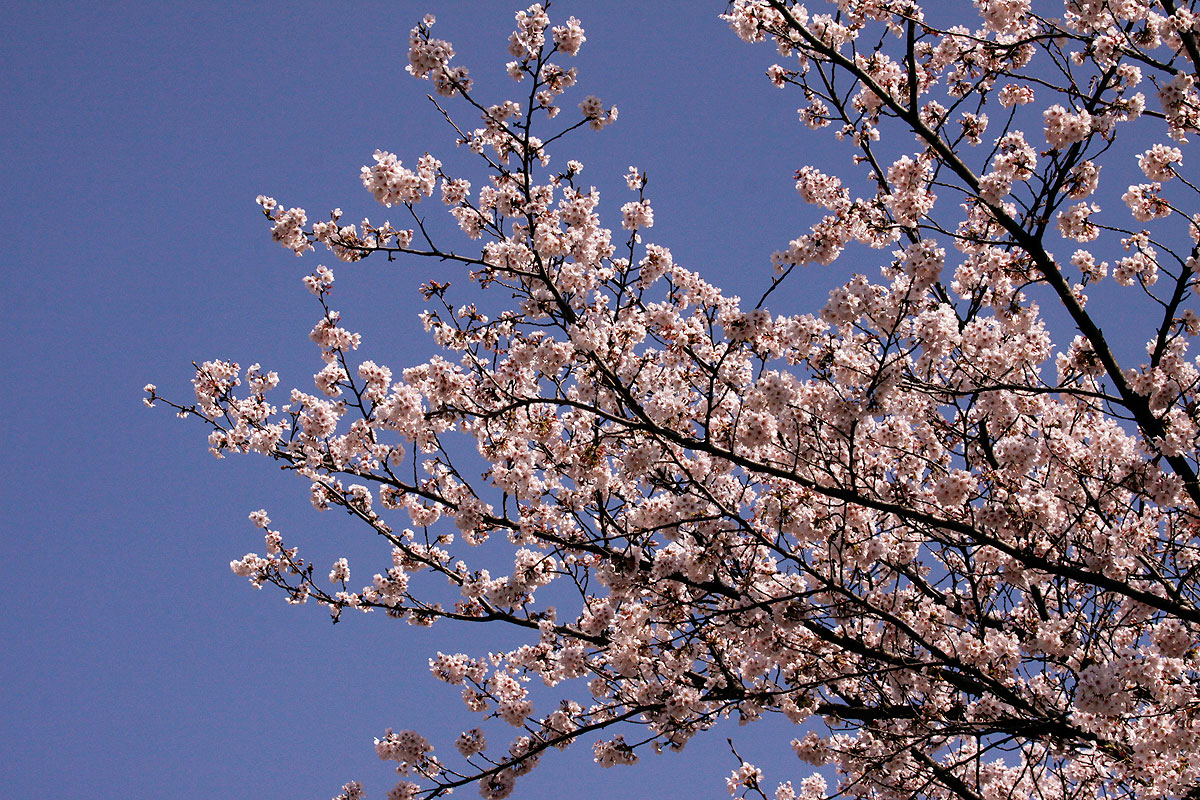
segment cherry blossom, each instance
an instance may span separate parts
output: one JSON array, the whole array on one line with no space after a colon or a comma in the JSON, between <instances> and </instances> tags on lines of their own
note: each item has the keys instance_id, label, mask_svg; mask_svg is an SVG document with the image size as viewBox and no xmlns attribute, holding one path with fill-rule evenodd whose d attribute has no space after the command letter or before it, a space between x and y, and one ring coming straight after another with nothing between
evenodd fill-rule
<instances>
[{"instance_id":1,"label":"cherry blossom","mask_svg":"<svg viewBox=\"0 0 1200 800\"><path fill-rule=\"evenodd\" d=\"M497 652L436 653L429 668L480 722L448 745L408 729L375 737L376 754L400 772L389 798L435 797L473 783L485 798L505 798L555 749L582 747L600 767L630 766L734 720L749 726L769 715L796 726L789 774L771 775L732 752L725 787L732 795L778 798L1197 797L1200 777L1200 366L1194 346L1200 234L1188 141L1200 131L1200 13L1177 0L1070 0L1054 12L1024 0L979 0L956 11L881 0L841 0L824 8L782 0L732 0L720 18L745 43L771 45L766 79L800 108L795 136L829 138L829 158L754 178L794 182L805 222L732 295L650 236L655 216L647 173L631 166L618 201L583 183L569 141L618 122L618 109L583 91L577 69L560 66L587 41L583 24L544 3L518 10L506 39L514 98L482 96L429 15L410 31L408 72L430 82L477 168L459 175L429 151L377 152L359 174L367 194L410 227L324 217L259 196L272 240L299 257L323 247L341 261L405 261L427 304L420 321L440 353L418 364L372 350L370 321L345 320L333 306L334 270L318 265L300 278L313 309L314 367L283 390L279 374L217 357L194 366L193 398L173 402L148 383L145 402L199 421L214 456L259 453L297 474L315 511L340 510L385 546L376 565L349 559L314 564L261 508L248 516L263 546L230 562L232 573L338 618L349 610L416 625L511 626L521 643ZM438 191L459 241L446 242L415 207ZM813 303L798 275L809 269L839 270L839 285ZM1136 324L1103 316L1113 299L1139 310ZM362 800L364 786L350 781L336 800Z\"/></svg>"}]
</instances>

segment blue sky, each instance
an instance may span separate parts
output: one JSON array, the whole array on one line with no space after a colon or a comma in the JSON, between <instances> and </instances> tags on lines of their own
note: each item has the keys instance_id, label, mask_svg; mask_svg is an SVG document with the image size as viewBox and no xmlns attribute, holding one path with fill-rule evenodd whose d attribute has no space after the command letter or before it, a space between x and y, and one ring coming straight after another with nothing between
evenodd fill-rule
<instances>
[{"instance_id":1,"label":"blue sky","mask_svg":"<svg viewBox=\"0 0 1200 800\"><path fill-rule=\"evenodd\" d=\"M8 309L3 326L11 345L4 361L7 495L3 549L10 589L0 628L5 646L0 653L0 778L9 797L329 798L347 779L360 778L377 797L395 781L370 744L387 726L420 728L443 747L475 720L462 709L455 690L430 680L425 660L438 649L487 649L488 638L462 645L463 630L417 630L376 615L348 615L335 627L318 607L290 608L277 593L254 591L228 571L228 561L262 545L245 515L260 506L321 565L346 552L381 559L378 545L307 504L306 486L256 458L212 459L199 428L141 406L141 386L151 381L173 399L189 397L190 362L222 357L277 369L285 385L307 387L320 362L306 335L319 314L299 279L327 256L297 260L273 243L253 201L260 192L308 209L312 218L340 205L350 219L387 217L358 183L358 170L378 147L411 162L428 148L449 163L466 163L426 96L430 86L405 75L408 29L429 10L492 102L505 99L504 48L516 4L427 0L420 3L15 4L5 10L7 79L0 88ZM725 3L564 2L551 9L556 20L576 13L587 30L575 103L591 92L620 107L620 121L602 133L580 132L554 152L586 163L584 178L601 189L610 226L628 193L621 177L630 163L647 171L657 224L649 237L722 286L757 297L770 278L769 254L806 229L814 214L796 199L791 177L795 169L839 154L795 122L796 95L773 89L761 74L775 53L742 44L717 17ZM716 731L678 755L647 759L636 769L601 772L584 746L554 759L518 784L518 797L557 797L567 780L577 798L724 795L723 779L736 764L723 737L735 734L739 753L774 770L770 782L804 776L788 753L786 724ZM368 355L400 369L431 351L418 322L418 285L450 268L369 262L338 266L338 304L349 326L364 333ZM812 272L791 287L789 310L816 310L845 268Z\"/></svg>"},{"instance_id":2,"label":"blue sky","mask_svg":"<svg viewBox=\"0 0 1200 800\"><path fill-rule=\"evenodd\" d=\"M514 5L431 1L423 3L14 4L5 10L7 80L0 89L8 289L4 471L8 485L3 553L9 575L0 664L0 773L8 796L72 798L331 797L346 779L361 778L377 797L395 780L370 745L386 727L419 727L446 748L458 730L474 725L452 689L429 679L425 660L463 632L417 630L374 614L333 625L318 607L290 608L272 591L256 592L228 571L228 561L262 545L245 515L260 506L320 563L360 546L355 530L308 507L305 486L257 458L212 459L199 428L140 405L141 386L152 381L173 398L189 397L190 361L224 357L278 369L287 385L307 386L320 363L306 336L318 313L298 279L321 258L296 259L272 243L253 198L264 192L319 216L340 205L351 219L386 216L362 189L356 173L379 147L410 161L426 150L462 164L421 83L405 75L408 29L427 10L495 101L511 84L502 72ZM657 220L654 239L670 245L678 261L761 291L769 274L768 254L798 232L802 213L789 178L813 143L794 122L794 103L760 77L772 53L742 45L716 17L724 4L562 2L553 14L581 16L589 39L578 59L582 91L620 105L620 122L602 133L583 132L556 152L585 162L587 178L601 188L610 215L628 198L621 176L630 163L648 171ZM555 759L519 784L522 797L552 797L568 775L579 797L640 796L647 780L663 798L723 792L722 779L736 765L720 732L676 755L650 759L635 770L599 771L585 746ZM415 316L429 264L340 266L337 303L377 357L401 368L429 349ZM791 734L762 727L750 736L781 756Z\"/></svg>"}]
</instances>

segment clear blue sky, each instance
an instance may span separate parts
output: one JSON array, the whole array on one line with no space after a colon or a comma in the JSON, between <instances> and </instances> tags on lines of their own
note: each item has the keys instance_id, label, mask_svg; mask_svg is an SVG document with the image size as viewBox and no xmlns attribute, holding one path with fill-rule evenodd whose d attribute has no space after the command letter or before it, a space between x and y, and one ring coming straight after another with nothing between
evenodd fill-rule
<instances>
[{"instance_id":1,"label":"clear blue sky","mask_svg":"<svg viewBox=\"0 0 1200 800\"><path fill-rule=\"evenodd\" d=\"M226 357L279 369L286 384L308 387L320 363L306 336L318 313L298 278L327 255L298 260L271 242L253 197L264 192L319 216L340 205L351 219L387 216L362 189L356 173L378 147L411 161L427 149L458 164L446 126L424 98L430 86L406 76L408 29L428 10L495 101L512 85L502 72L515 3L419 3L13 4L5 10L7 80L0 87L7 282L4 474L8 487L2 548L9 588L0 653L0 794L13 797L329 798L351 777L379 797L395 780L370 744L387 727L420 727L448 748L457 731L474 724L451 688L430 680L425 661L436 649L462 648L451 628L425 633L377 615L349 616L335 627L318 607L288 608L277 593L255 591L228 571L228 561L262 545L245 514L265 505L280 528L322 564L344 551L372 556L359 570L377 570L383 552L358 531L310 510L304 483L284 477L262 458L212 459L200 429L140 404L142 384L152 382L177 399L189 394L190 361ZM768 254L798 232L801 213L789 178L811 142L794 123L796 103L759 77L773 54L741 44L717 17L725 4L562 2L554 14L581 16L589 39L578 60L584 92L620 106L620 122L602 133L584 132L556 154L580 159L613 213L629 197L620 176L634 162L648 172L657 215L654 240L669 244L680 261L732 277L754 269L759 291L769 275ZM555 758L519 784L520 797L551 797L568 775L579 797L641 796L648 780L660 798L719 793L734 762L720 733L632 770L602 771L591 765L588 746ZM339 266L337 302L377 358L402 368L428 347L418 324L416 287L432 275L427 264ZM783 756L788 738L744 728ZM444 704L453 718L428 720Z\"/></svg>"},{"instance_id":2,"label":"clear blue sky","mask_svg":"<svg viewBox=\"0 0 1200 800\"><path fill-rule=\"evenodd\" d=\"M512 84L502 73L514 2L12 4L4 10L6 79L0 89L6 290L4 382L6 496L2 545L9 590L0 623L0 794L16 798L329 798L351 777L379 797L395 781L370 744L387 726L421 728L443 748L476 720L462 709L455 690L430 680L425 661L437 649L485 649L449 627L426 633L376 615L349 615L335 627L318 607L288 608L277 592L255 592L228 571L228 561L262 545L245 515L260 507L321 566L344 552L371 557L355 576L378 569L383 551L357 530L308 507L305 486L258 458L212 459L200 429L140 404L143 383L180 400L189 396L190 362L219 356L278 369L286 385L308 387L320 363L306 336L318 313L298 278L323 260L338 270L337 303L374 358L403 368L429 349L416 318L418 284L436 275L421 263L340 265L320 253L299 261L271 242L253 198L263 192L318 216L339 205L351 220L387 216L360 187L357 171L378 147L412 161L426 150L459 164L445 125L423 97L430 87L405 75L408 29L427 10L494 101ZM554 152L586 163L584 178L601 188L610 226L627 193L620 175L633 163L648 172L657 221L649 239L670 246L679 262L756 297L770 278L769 254L806 229L814 214L797 200L790 175L798 166L830 158L829 137L810 134L796 123L797 95L773 89L761 75L775 53L742 44L717 17L725 3L563 1L551 11L557 20L576 13L587 30L578 96L592 92L621 107L619 123L602 133L582 133ZM788 753L785 724L716 731L678 755L647 759L637 769L595 769L587 745L555 757L517 785L520 798L557 797L566 780L577 798L721 796L733 761L723 737L735 734L742 755L776 768L770 783L806 774ZM792 287L788 310L818 309L834 275L812 272Z\"/></svg>"}]
</instances>

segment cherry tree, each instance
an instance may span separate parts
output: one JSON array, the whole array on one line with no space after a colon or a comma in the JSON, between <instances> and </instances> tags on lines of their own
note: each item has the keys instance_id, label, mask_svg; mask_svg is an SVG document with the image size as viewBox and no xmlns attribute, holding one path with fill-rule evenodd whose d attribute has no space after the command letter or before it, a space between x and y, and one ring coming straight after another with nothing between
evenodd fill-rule
<instances>
[{"instance_id":1,"label":"cherry tree","mask_svg":"<svg viewBox=\"0 0 1200 800\"><path fill-rule=\"evenodd\" d=\"M215 359L197 366L194 403L146 396L206 425L213 454L260 453L301 476L316 510L341 509L391 548L384 564L316 566L257 510L265 548L232 561L233 572L339 614L374 611L417 625L487 623L519 630L523 644L502 653L436 653L429 666L481 719L450 746L410 730L381 732L374 747L403 774L389 798L434 797L475 782L485 798L502 798L554 748L591 747L600 767L634 764L648 752L680 748L724 719L782 715L796 725L794 774L769 777L739 757L726 784L731 794L795 798L1200 797L1200 408L1196 359L1197 187L1184 170L1187 139L1200 131L1200 13L1175 0L976 0L945 21L909 0L844 0L820 9L785 0L733 0L722 17L742 41L773 45L780 61L766 72L815 136L837 137L848 158L795 172L796 190L822 217L763 264L767 292L748 301L724 292L648 236L655 220L644 174L631 167L618 217L562 155L572 137L616 123L618 108L580 91L570 60L587 40L579 19L549 19L549 3L519 11L509 41L514 99L483 99L429 15L411 31L408 72L433 84L436 104L478 162L473 174L450 174L435 155L377 153L361 173L364 188L407 223L347 223L338 209L322 220L260 196L273 239L299 256L320 248L342 261L399 259L423 285L425 328L442 353L421 364L387 363L330 305L335 272L322 264L302 278L319 308L311 336L323 359L313 386L280 393L277 373ZM776 311L803 269L844 269L848 279L808 314ZM1089 291L1141 308L1139 330L1119 330L1089 309ZM419 204L441 201L465 236L450 245L423 223ZM1146 345L1134 359L1113 336ZM364 796L351 782L338 798Z\"/></svg>"}]
</instances>

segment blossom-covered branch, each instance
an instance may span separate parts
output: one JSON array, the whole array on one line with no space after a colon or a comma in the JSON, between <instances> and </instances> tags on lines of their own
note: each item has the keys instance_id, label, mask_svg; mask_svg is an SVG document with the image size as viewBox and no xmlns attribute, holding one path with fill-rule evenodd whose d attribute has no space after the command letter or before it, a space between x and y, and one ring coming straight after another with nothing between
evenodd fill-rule
<instances>
[{"instance_id":1,"label":"blossom-covered branch","mask_svg":"<svg viewBox=\"0 0 1200 800\"><path fill-rule=\"evenodd\" d=\"M428 151L411 164L382 149L360 173L366 190L413 225L308 221L307 211L258 198L275 240L299 256L322 247L344 262L382 258L453 264L471 285L425 280L423 324L442 354L405 368L359 357L366 344L329 304L335 273L321 265L303 278L321 311L310 337L323 357L313 394L296 388L277 406L278 375L216 359L196 366L195 402L166 401L149 385L147 399L207 424L213 454L259 452L306 479L315 509L341 508L389 545L392 559L356 592L344 557L325 576L256 511L266 548L231 563L236 574L281 588L290 602L385 613L417 625L491 623L524 630L529 643L484 659L460 652L431 658L433 675L461 688L468 709L515 730L505 755L489 754L483 727L464 732L445 762L421 733L387 731L375 748L406 776L389 797L436 796L475 781L486 798L504 798L547 751L590 739L600 766L634 764L645 750L678 749L731 714L747 722L778 713L799 726L792 746L810 775L776 782L774 798L1194 797L1200 790L1200 482L1200 370L1188 349L1197 332L1197 181L1186 173L1188 137L1200 132L1200 15L1172 0L1068 0L1055 18L1022 0L975 0L973 18L939 20L908 0L842 0L823 12L788 0L733 0L722 17L745 42L773 42L780 58L766 79L801 98L800 123L833 136L845 163L788 166L800 197L820 218L774 255L754 306L721 290L648 238L655 216L645 173L630 167L617 232L602 225L600 193L580 181L584 165L550 151L617 120L617 109L592 96L566 103L579 75L561 64L587 41L578 19L552 24L546 3L517 13L506 67L520 98L486 102L428 16L411 31L409 72L431 82L458 144L478 156L478 173L454 176ZM836 268L849 252L860 267L815 310L791 309L788 287L805 268ZM766 797L766 774L735 751L729 792ZM1120 328L1088 302L1097 291L1140 309L1144 329ZM464 238L452 246L416 209L436 195ZM1140 170L1147 182L1116 186L1122 168ZM1056 330L1041 315L1047 302L1065 311ZM1146 361L1129 361L1129 336L1145 343ZM463 465L477 456L488 464L481 479ZM339 798L361 798L362 785L348 783ZM479 547L503 536L511 548Z\"/></svg>"}]
</instances>

